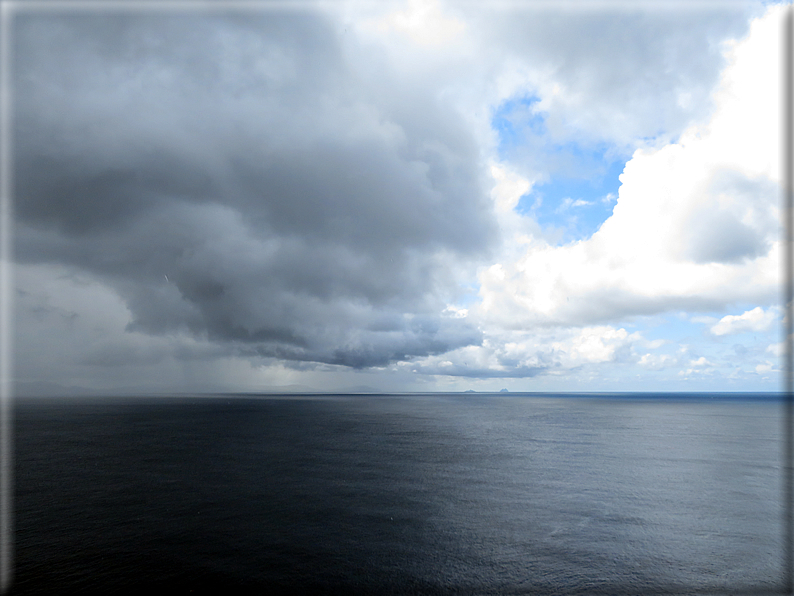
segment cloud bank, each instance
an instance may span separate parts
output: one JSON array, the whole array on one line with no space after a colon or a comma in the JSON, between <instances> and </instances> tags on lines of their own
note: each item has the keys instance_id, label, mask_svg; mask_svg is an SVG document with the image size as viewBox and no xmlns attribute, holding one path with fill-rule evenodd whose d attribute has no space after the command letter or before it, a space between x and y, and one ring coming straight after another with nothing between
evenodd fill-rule
<instances>
[{"instance_id":1,"label":"cloud bank","mask_svg":"<svg viewBox=\"0 0 794 596\"><path fill-rule=\"evenodd\" d=\"M14 17L14 124L19 378L111 388L148 376L151 387L255 387L262 384L315 383L327 390L361 377L384 388L465 388L459 383L498 378L544 382L588 382L647 372L721 370L723 375L768 373L766 348L743 347L747 365L708 353L710 343L691 348L688 330L674 341L651 337L662 318L683 312L708 314L713 341L749 328L770 333L779 284L778 41L781 8L752 4L688 11L511 9L408 2L330 10L271 10L209 14L19 13ZM615 162L623 164L614 192L597 199L546 196L560 214L601 204L611 209L592 233L567 242L524 206L539 183L601 175Z\"/></svg>"}]
</instances>

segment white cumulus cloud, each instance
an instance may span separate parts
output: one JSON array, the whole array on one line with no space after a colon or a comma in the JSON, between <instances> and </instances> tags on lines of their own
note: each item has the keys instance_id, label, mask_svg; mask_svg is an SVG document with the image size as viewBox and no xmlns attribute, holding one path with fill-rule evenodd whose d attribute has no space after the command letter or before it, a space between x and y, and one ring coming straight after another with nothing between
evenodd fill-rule
<instances>
[{"instance_id":1,"label":"white cumulus cloud","mask_svg":"<svg viewBox=\"0 0 794 596\"><path fill-rule=\"evenodd\" d=\"M558 247L535 236L520 257L481 271L479 314L491 324L528 328L537 325L591 325L618 321L627 316L668 312L677 309L715 311L738 302L770 303L777 295L780 279L778 231L779 173L779 52L781 7L773 7L764 18L755 19L746 38L726 46L727 67L713 96L715 110L708 124L688 127L677 142L658 148L638 148L622 173L618 199L612 214L590 238Z\"/></svg>"},{"instance_id":2,"label":"white cumulus cloud","mask_svg":"<svg viewBox=\"0 0 794 596\"><path fill-rule=\"evenodd\" d=\"M718 323L711 327L711 333L718 336L738 333L750 331L764 331L770 328L777 317L775 312L770 309L766 311L759 306L740 315L728 315L722 318Z\"/></svg>"}]
</instances>

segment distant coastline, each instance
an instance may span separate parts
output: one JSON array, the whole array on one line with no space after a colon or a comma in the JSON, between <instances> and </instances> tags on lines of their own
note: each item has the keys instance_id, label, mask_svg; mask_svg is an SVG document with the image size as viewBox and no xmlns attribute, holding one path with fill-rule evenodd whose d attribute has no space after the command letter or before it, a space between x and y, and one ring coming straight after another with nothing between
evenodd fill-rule
<instances>
[{"instance_id":1,"label":"distant coastline","mask_svg":"<svg viewBox=\"0 0 794 596\"><path fill-rule=\"evenodd\" d=\"M355 396L359 397L443 395L465 397L532 398L570 398L634 400L699 400L780 401L785 399L785 392L760 392L650 391L646 392L632 391L577 391L563 392L543 391L529 392L500 390L492 391L476 391L471 389L463 391L397 392L380 391L374 388L361 386L337 391L323 391L303 385L293 385L264 388L260 391L226 391L218 387L197 391L166 392L142 388L128 387L118 388L111 391L73 386L65 386L49 382L29 382L16 384L12 396L19 399L56 398L163 398L167 397L236 398L323 397Z\"/></svg>"}]
</instances>

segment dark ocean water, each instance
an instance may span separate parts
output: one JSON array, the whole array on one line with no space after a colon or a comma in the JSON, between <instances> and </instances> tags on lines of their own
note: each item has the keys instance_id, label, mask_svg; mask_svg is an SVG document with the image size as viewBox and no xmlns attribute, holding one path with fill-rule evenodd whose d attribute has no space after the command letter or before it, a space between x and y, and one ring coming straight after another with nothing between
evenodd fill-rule
<instances>
[{"instance_id":1,"label":"dark ocean water","mask_svg":"<svg viewBox=\"0 0 794 596\"><path fill-rule=\"evenodd\" d=\"M168 594L531 594L772 593L779 589L782 565L781 491L782 405L774 400L611 397L586 398L472 394L467 395L166 398L85 400L19 400L15 405L15 594L123 594L163 587Z\"/></svg>"}]
</instances>

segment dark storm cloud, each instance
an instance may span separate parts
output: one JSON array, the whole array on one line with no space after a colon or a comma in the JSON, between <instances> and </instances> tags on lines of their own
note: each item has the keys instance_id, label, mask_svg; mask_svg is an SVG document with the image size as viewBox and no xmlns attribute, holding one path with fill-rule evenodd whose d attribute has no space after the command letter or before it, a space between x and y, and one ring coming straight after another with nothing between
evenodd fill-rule
<instances>
[{"instance_id":1,"label":"dark storm cloud","mask_svg":"<svg viewBox=\"0 0 794 596\"><path fill-rule=\"evenodd\" d=\"M495 229L486 194L480 186L479 153L463 124L431 91L391 75L385 60L375 78L360 76L354 57L367 49L342 47L334 23L315 14L248 14L238 17L75 15L56 17L20 14L15 21L15 131L17 258L24 263L58 263L94 274L116 289L132 313L130 328L156 335L181 330L206 337L238 353L366 368L480 342L480 333L463 320L439 316L456 291L450 267L486 252Z\"/></svg>"}]
</instances>

